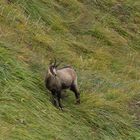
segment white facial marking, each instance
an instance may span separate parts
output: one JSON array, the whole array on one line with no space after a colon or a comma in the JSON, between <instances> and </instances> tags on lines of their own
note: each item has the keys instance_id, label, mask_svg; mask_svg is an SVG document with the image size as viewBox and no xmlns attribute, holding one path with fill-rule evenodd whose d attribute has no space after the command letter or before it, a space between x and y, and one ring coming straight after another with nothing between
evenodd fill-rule
<instances>
[{"instance_id":1,"label":"white facial marking","mask_svg":"<svg viewBox=\"0 0 140 140\"><path fill-rule=\"evenodd\" d=\"M57 74L55 67L54 69L53 67L53 71L56 76Z\"/></svg>"}]
</instances>

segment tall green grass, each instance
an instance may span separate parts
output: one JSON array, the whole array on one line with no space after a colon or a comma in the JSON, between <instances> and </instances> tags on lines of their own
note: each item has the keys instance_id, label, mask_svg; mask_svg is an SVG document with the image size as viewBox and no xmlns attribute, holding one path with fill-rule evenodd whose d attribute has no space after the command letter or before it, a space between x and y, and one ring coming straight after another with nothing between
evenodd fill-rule
<instances>
[{"instance_id":1,"label":"tall green grass","mask_svg":"<svg viewBox=\"0 0 140 140\"><path fill-rule=\"evenodd\" d=\"M47 140L98 140L140 140L139 107L138 103L140 100L140 79L140 53L139 48L140 44L139 40L140 24L140 12L139 8L140 4L139 0L134 1L130 0L125 1L113 0L102 1L98 0L68 0L14 0L8 3L4 0L0 2L0 93L0 139L5 140ZM67 90L67 96L62 101L64 108L63 112L55 108L51 103L51 96L44 86L44 81L46 70L50 60L56 58L62 62L61 66L68 64L73 65L77 72L78 76L78 82L81 95L81 105L74 105L75 98L73 93Z\"/></svg>"}]
</instances>

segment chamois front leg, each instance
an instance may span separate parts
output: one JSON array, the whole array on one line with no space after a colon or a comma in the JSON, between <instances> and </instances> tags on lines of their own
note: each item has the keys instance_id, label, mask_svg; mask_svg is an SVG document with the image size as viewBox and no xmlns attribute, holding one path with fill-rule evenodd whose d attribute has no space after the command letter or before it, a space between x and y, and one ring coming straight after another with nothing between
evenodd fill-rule
<instances>
[{"instance_id":1,"label":"chamois front leg","mask_svg":"<svg viewBox=\"0 0 140 140\"><path fill-rule=\"evenodd\" d=\"M58 90L57 95L58 104L61 110L63 110L63 108L61 102L61 91L59 91Z\"/></svg>"},{"instance_id":2,"label":"chamois front leg","mask_svg":"<svg viewBox=\"0 0 140 140\"><path fill-rule=\"evenodd\" d=\"M57 96L57 92L53 91L52 92L52 102L55 107L58 107L58 101Z\"/></svg>"}]
</instances>

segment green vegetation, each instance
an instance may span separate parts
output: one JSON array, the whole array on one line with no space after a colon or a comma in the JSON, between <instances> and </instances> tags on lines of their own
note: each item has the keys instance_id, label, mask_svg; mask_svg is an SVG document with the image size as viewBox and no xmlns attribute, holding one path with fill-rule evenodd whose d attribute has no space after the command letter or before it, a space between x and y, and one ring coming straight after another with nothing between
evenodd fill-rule
<instances>
[{"instance_id":1,"label":"green vegetation","mask_svg":"<svg viewBox=\"0 0 140 140\"><path fill-rule=\"evenodd\" d=\"M2 0L0 2L0 140L140 140L140 113L138 101L140 101L140 0L60 0L14 0L10 1ZM44 83L44 79L47 67L51 58L53 60L55 56L59 61L63 61L62 66L66 64L70 64L74 66L77 72L79 77L78 81L81 94L81 105L74 105L74 95L69 90L66 94L69 96L64 98L62 102L64 106L64 112L57 109L51 104L49 92L45 88Z\"/></svg>"}]
</instances>

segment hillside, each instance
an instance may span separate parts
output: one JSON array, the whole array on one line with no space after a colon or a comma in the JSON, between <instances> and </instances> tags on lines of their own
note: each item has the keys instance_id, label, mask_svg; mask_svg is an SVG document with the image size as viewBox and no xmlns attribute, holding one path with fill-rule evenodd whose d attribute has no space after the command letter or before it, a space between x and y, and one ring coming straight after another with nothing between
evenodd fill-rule
<instances>
[{"instance_id":1,"label":"hillside","mask_svg":"<svg viewBox=\"0 0 140 140\"><path fill-rule=\"evenodd\" d=\"M0 90L0 140L140 140L140 109L139 105L140 97L140 0L0 0ZM67 97L63 99L64 111L59 110L53 106L50 100L50 95L44 85L44 79L49 62L55 58L62 62L61 66L67 65L72 65L76 70L78 74L78 80L81 96L81 105L74 105L75 99L73 93L67 91Z\"/></svg>"}]
</instances>

